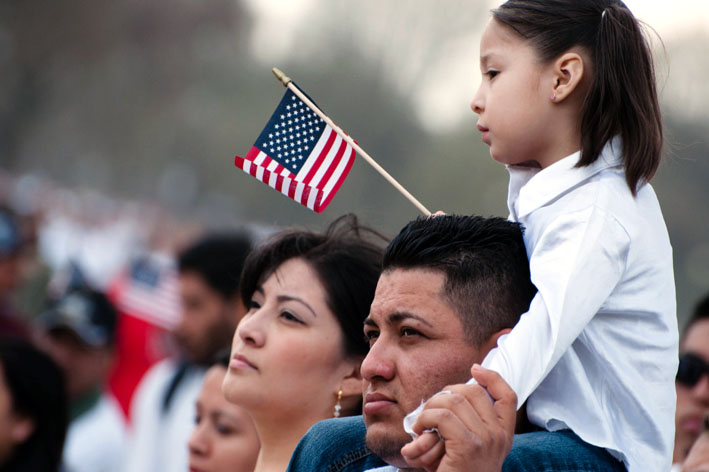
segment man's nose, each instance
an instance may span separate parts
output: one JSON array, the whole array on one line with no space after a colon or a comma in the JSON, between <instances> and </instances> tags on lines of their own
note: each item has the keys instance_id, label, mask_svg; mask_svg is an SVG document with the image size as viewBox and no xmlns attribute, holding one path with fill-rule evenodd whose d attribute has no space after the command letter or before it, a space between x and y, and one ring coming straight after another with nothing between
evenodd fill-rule
<instances>
[{"instance_id":1,"label":"man's nose","mask_svg":"<svg viewBox=\"0 0 709 472\"><path fill-rule=\"evenodd\" d=\"M394 355L388 347L385 339L378 339L371 347L361 366L361 373L363 378L370 382L377 379L388 381L394 377L396 359Z\"/></svg>"}]
</instances>

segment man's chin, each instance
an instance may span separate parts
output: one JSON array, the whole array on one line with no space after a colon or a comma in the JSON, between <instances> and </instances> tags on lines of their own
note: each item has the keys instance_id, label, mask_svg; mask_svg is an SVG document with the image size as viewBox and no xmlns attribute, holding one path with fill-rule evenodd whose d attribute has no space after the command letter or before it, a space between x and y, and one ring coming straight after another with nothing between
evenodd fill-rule
<instances>
[{"instance_id":1,"label":"man's chin","mask_svg":"<svg viewBox=\"0 0 709 472\"><path fill-rule=\"evenodd\" d=\"M367 422L366 442L369 449L380 458L389 464L398 467L404 467L407 465L400 453L402 447L406 444L411 441L411 437L403 431L401 423L394 425L389 424L385 422Z\"/></svg>"}]
</instances>

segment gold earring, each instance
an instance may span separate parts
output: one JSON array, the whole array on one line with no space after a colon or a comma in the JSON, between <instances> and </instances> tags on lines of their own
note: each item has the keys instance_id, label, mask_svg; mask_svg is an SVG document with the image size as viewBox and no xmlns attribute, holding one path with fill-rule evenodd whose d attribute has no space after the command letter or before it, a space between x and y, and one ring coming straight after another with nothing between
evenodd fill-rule
<instances>
[{"instance_id":1,"label":"gold earring","mask_svg":"<svg viewBox=\"0 0 709 472\"><path fill-rule=\"evenodd\" d=\"M334 407L333 417L337 418L340 417L341 407L342 390L340 389L337 394L337 399L336 403Z\"/></svg>"}]
</instances>

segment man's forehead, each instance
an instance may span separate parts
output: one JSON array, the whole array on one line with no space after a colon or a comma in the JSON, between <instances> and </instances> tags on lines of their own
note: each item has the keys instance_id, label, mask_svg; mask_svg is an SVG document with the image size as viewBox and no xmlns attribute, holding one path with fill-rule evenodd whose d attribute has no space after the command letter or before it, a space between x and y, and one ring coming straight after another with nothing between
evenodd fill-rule
<instances>
[{"instance_id":1,"label":"man's forehead","mask_svg":"<svg viewBox=\"0 0 709 472\"><path fill-rule=\"evenodd\" d=\"M401 269L397 268L387 270L383 272L378 282L369 318L376 318L387 317L394 313L411 313L423 318L438 312L443 308L450 309L443 298L443 288L445 280L445 276L441 271L417 268L413 269Z\"/></svg>"}]
</instances>

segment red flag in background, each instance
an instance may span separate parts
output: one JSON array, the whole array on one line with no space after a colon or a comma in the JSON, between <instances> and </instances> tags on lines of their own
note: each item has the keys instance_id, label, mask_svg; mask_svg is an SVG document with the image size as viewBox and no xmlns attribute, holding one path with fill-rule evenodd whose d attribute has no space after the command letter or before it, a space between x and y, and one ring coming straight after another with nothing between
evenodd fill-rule
<instances>
[{"instance_id":1,"label":"red flag in background","mask_svg":"<svg viewBox=\"0 0 709 472\"><path fill-rule=\"evenodd\" d=\"M355 153L351 146L345 141L313 111L300 100L289 88L259 137L245 157L235 156L235 165L254 177L301 204L320 214L326 208L345 179L354 161Z\"/></svg>"}]
</instances>

